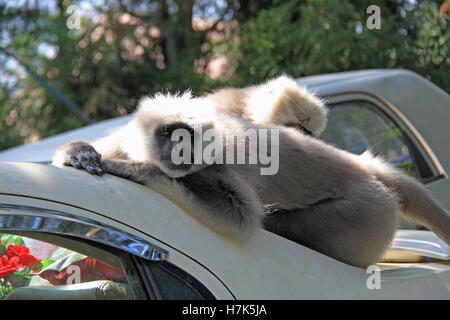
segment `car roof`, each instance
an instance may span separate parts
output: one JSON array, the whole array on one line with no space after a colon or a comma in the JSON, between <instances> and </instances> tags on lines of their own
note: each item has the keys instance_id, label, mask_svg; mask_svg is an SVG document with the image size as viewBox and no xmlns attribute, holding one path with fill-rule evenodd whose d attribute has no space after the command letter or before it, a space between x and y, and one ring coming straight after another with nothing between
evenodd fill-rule
<instances>
[{"instance_id":1,"label":"car roof","mask_svg":"<svg viewBox=\"0 0 450 320\"><path fill-rule=\"evenodd\" d=\"M63 133L49 137L35 143L17 146L0 152L0 162L32 162L43 163L50 162L57 147L74 140L81 140L92 141L109 135L127 123L131 119L132 115L127 115L116 118L107 120Z\"/></svg>"},{"instance_id":2,"label":"car roof","mask_svg":"<svg viewBox=\"0 0 450 320\"><path fill-rule=\"evenodd\" d=\"M394 76L400 72L402 72L405 70L389 69L373 69L369 70L360 70L344 72L331 73L302 77L296 80L300 84L306 86L311 89L315 87L318 87L344 81L349 81L357 79L361 79L367 77L377 77Z\"/></svg>"}]
</instances>

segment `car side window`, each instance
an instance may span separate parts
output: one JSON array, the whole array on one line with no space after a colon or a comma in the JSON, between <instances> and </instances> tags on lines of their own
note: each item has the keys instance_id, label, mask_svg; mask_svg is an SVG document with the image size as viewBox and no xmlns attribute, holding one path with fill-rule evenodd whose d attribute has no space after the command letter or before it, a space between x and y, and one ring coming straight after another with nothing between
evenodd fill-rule
<instances>
[{"instance_id":1,"label":"car side window","mask_svg":"<svg viewBox=\"0 0 450 320\"><path fill-rule=\"evenodd\" d=\"M433 174L423 157L412 142L402 131L400 127L375 105L366 101L355 101L329 105L330 111L327 126L321 138L337 147L353 153L360 154L370 148L375 155L381 155L387 160L411 176L423 179L432 176Z\"/></svg>"},{"instance_id":2,"label":"car side window","mask_svg":"<svg viewBox=\"0 0 450 320\"><path fill-rule=\"evenodd\" d=\"M216 298L213 295L202 283L181 269L170 263L165 262L154 263L149 263L150 271L156 280L157 285L161 295L162 299L167 300L212 300Z\"/></svg>"},{"instance_id":3,"label":"car side window","mask_svg":"<svg viewBox=\"0 0 450 320\"><path fill-rule=\"evenodd\" d=\"M53 243L13 234L1 234L0 255L0 299L80 299L84 300L95 299L134 299L139 297L134 276L121 257L88 245L84 242L79 242L80 252L76 251L73 244L78 242L72 239L70 249Z\"/></svg>"}]
</instances>

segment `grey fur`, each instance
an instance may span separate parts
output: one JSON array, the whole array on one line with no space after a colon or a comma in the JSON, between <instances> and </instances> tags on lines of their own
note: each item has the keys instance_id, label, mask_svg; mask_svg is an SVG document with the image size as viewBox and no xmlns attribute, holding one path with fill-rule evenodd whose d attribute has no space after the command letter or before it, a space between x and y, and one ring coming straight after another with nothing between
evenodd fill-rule
<instances>
[{"instance_id":1,"label":"grey fur","mask_svg":"<svg viewBox=\"0 0 450 320\"><path fill-rule=\"evenodd\" d=\"M320 140L281 126L262 126L241 118L231 117L222 113L211 115L197 114L191 107L198 106L198 110L208 110L209 98L159 96L145 100L130 123L118 133L93 144L94 148L103 156L102 165L97 167L99 156L94 154L87 143L77 142L64 146L58 150L54 164L79 166L96 175L101 170L139 182L164 194L211 228L234 235L246 235L261 224L268 230L352 265L364 267L379 261L395 232L398 214L401 210L407 217L427 226L450 244L450 216L420 184L383 161L374 157L368 153L358 156L336 148ZM275 175L260 175L260 165L197 165L175 168L166 155L165 146L158 134L158 128L168 124L180 124L194 128L213 128L227 136L241 135L249 128L270 128L279 130L279 143L280 157L279 172ZM264 215L260 203L271 209Z\"/></svg>"},{"instance_id":2,"label":"grey fur","mask_svg":"<svg viewBox=\"0 0 450 320\"><path fill-rule=\"evenodd\" d=\"M273 212L268 214L263 221L265 228L278 234L340 260L356 266L366 266L378 261L393 238L399 212L404 213L405 217L425 226L450 244L450 214L432 198L431 194L419 183L385 162L367 152L362 155L356 155L336 148L318 139L302 134L295 130L282 127L272 127L279 129L280 164L278 174L271 176L259 174L258 165L230 166L250 183L264 203L270 205ZM243 120L225 119L220 122L223 131L235 133L250 128L267 128Z\"/></svg>"}]
</instances>

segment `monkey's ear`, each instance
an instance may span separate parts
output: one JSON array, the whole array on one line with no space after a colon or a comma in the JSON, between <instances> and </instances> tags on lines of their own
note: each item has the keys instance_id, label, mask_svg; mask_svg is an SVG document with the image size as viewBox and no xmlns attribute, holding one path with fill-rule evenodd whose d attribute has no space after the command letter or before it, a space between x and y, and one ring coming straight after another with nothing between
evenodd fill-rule
<instances>
[{"instance_id":1,"label":"monkey's ear","mask_svg":"<svg viewBox=\"0 0 450 320\"><path fill-rule=\"evenodd\" d=\"M266 125L284 125L296 123L308 130L315 136L320 135L325 128L327 120L327 110L323 102L305 88L298 85L295 80L285 75L283 75L265 83L249 88L245 103L249 114L254 122Z\"/></svg>"}]
</instances>

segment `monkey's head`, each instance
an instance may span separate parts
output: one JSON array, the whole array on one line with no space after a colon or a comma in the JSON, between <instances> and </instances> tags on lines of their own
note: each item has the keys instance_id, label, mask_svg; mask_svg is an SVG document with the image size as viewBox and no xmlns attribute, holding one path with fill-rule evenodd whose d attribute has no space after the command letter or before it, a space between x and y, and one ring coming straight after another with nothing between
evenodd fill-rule
<instances>
[{"instance_id":1,"label":"monkey's head","mask_svg":"<svg viewBox=\"0 0 450 320\"><path fill-rule=\"evenodd\" d=\"M214 127L215 110L206 99L198 98L193 98L189 92L179 95L167 95L159 94L150 98L144 98L140 103L134 119L139 129L145 138L146 152L150 153L145 158L158 165L161 170L169 176L175 178L181 177L200 170L207 166L202 157L202 150L205 146L199 141L202 141L203 132Z\"/></svg>"}]
</instances>

